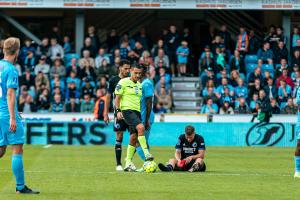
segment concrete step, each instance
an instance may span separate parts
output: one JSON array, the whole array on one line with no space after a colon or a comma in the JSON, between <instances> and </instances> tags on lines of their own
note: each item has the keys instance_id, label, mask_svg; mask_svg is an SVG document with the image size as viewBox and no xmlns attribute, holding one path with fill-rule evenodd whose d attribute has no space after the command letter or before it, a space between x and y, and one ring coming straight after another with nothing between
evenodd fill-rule
<instances>
[{"instance_id":1,"label":"concrete step","mask_svg":"<svg viewBox=\"0 0 300 200\"><path fill-rule=\"evenodd\" d=\"M200 82L200 78L198 77L173 77L172 80L172 82Z\"/></svg>"},{"instance_id":2,"label":"concrete step","mask_svg":"<svg viewBox=\"0 0 300 200\"><path fill-rule=\"evenodd\" d=\"M200 108L200 106L192 107L183 107L177 106L179 107L174 107L173 111L174 109L174 112L178 113L176 112L191 112L200 113L201 106Z\"/></svg>"},{"instance_id":3,"label":"concrete step","mask_svg":"<svg viewBox=\"0 0 300 200\"><path fill-rule=\"evenodd\" d=\"M191 98L200 97L200 91L173 91L173 97L175 98L180 97L184 97Z\"/></svg>"},{"instance_id":4,"label":"concrete step","mask_svg":"<svg viewBox=\"0 0 300 200\"><path fill-rule=\"evenodd\" d=\"M174 106L177 107L195 107L200 106L200 102L194 101L174 101Z\"/></svg>"},{"instance_id":5,"label":"concrete step","mask_svg":"<svg viewBox=\"0 0 300 200\"><path fill-rule=\"evenodd\" d=\"M189 88L194 89L200 88L200 83L196 82L173 82L172 84L172 88L175 89L179 88L186 89L191 89Z\"/></svg>"},{"instance_id":6,"label":"concrete step","mask_svg":"<svg viewBox=\"0 0 300 200\"><path fill-rule=\"evenodd\" d=\"M202 101L202 97L175 97L173 96L174 101L194 101L201 102Z\"/></svg>"}]
</instances>

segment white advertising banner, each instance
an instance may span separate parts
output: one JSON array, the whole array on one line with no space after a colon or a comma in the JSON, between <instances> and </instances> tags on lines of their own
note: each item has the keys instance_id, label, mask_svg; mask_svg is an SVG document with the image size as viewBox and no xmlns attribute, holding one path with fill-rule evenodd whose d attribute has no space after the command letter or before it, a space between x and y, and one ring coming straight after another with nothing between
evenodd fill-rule
<instances>
[{"instance_id":1,"label":"white advertising banner","mask_svg":"<svg viewBox=\"0 0 300 200\"><path fill-rule=\"evenodd\" d=\"M68 8L79 8L92 9L236 9L259 10L296 10L300 9L300 0L0 0L0 8Z\"/></svg>"}]
</instances>

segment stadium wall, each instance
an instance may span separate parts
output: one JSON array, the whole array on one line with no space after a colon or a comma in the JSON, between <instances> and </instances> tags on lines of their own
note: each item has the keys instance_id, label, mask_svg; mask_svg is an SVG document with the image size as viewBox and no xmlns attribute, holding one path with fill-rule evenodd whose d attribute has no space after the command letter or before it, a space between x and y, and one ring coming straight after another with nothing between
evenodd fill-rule
<instances>
[{"instance_id":1,"label":"stadium wall","mask_svg":"<svg viewBox=\"0 0 300 200\"><path fill-rule=\"evenodd\" d=\"M211 123L188 123L196 127L196 132L201 134L204 138L207 146L254 146L265 147L269 146L284 147L290 147L295 146L296 142L295 123L275 123L275 122L267 124L263 123L221 123L213 122ZM56 122L28 121L25 123L26 139L26 144L41 145L55 144L64 145L114 145L115 141L115 134L113 131L112 123L107 126L103 123L99 122L85 122L81 121L75 122ZM160 122L153 124L149 141L151 146L173 146L176 144L178 136L182 134L187 123L173 122ZM127 145L129 133L126 133L124 140L124 145Z\"/></svg>"}]
</instances>

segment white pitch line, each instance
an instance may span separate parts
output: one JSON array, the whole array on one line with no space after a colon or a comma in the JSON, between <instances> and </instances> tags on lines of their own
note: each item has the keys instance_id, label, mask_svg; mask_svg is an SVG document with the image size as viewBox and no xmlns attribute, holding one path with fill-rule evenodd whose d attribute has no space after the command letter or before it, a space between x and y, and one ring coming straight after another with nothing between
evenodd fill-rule
<instances>
[{"instance_id":1,"label":"white pitch line","mask_svg":"<svg viewBox=\"0 0 300 200\"><path fill-rule=\"evenodd\" d=\"M52 145L50 144L48 145L46 145L42 148L46 149L52 147Z\"/></svg>"},{"instance_id":2,"label":"white pitch line","mask_svg":"<svg viewBox=\"0 0 300 200\"><path fill-rule=\"evenodd\" d=\"M211 172L201 173L181 173L183 172L177 173L171 173L157 172L152 174L156 175L166 174L173 175L194 175L213 176L242 176L247 177L251 176L264 177L270 177L274 176L279 177L291 177L294 175L284 174L267 174L251 173L247 174L233 173L215 173ZM86 175L105 174L145 174L147 173L143 173L135 172L137 173L123 172L77 172L69 173L65 171L52 171L55 173L62 173L72 175L81 175L79 174ZM29 171L25 171L25 173L52 173L49 171L35 171L27 170ZM11 172L11 170L0 170L0 173L6 173Z\"/></svg>"}]
</instances>

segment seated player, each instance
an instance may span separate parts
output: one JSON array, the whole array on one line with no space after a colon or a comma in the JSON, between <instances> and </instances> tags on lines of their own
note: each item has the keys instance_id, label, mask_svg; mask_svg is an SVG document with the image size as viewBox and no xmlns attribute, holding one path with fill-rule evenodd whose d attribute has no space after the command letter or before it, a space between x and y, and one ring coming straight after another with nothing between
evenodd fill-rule
<instances>
[{"instance_id":1,"label":"seated player","mask_svg":"<svg viewBox=\"0 0 300 200\"><path fill-rule=\"evenodd\" d=\"M175 158L170 159L168 164L166 165L161 164L163 163L159 163L158 167L159 167L161 171L180 171L199 172L203 172L206 170L206 166L204 162L205 149L205 145L204 140L202 136L195 133L195 131L194 127L189 125L190 126L186 126L185 130L185 134L180 135L178 141L176 145Z\"/></svg>"}]
</instances>

